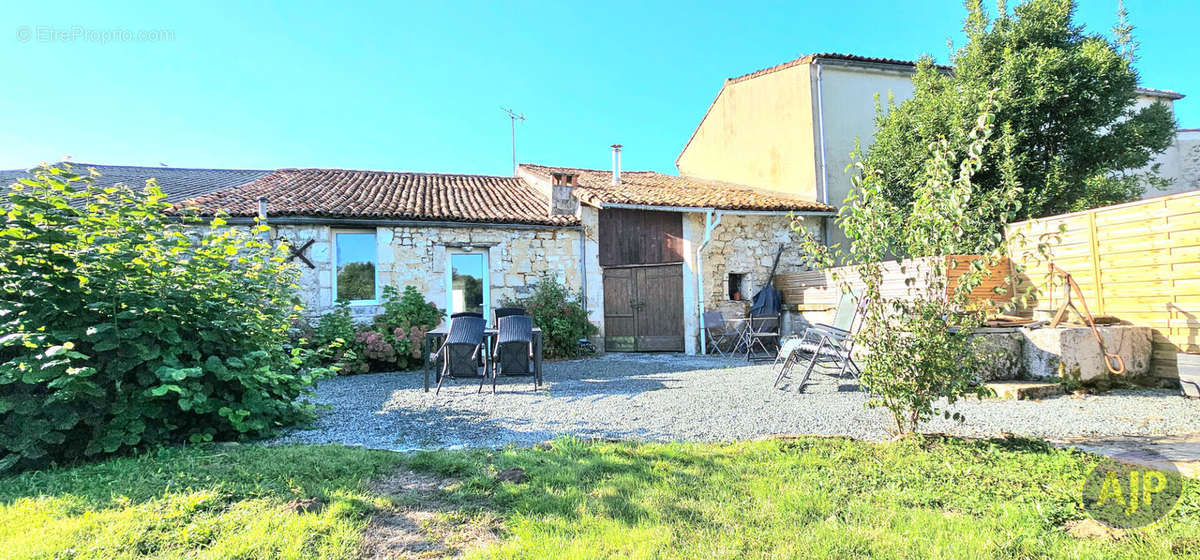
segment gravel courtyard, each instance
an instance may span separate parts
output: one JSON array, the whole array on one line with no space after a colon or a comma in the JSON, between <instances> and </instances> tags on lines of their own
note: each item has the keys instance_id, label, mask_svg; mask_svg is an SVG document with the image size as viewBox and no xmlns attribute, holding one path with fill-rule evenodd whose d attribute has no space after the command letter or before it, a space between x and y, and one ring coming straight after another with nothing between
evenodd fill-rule
<instances>
[{"instance_id":1,"label":"gravel courtyard","mask_svg":"<svg viewBox=\"0 0 1200 560\"><path fill-rule=\"evenodd\" d=\"M707 441L746 439L781 433L846 435L866 439L888 438L886 412L863 407L866 397L852 381L815 373L802 394L790 386L773 389L770 365L748 365L744 361L665 354L609 354L598 358L545 364L545 383L539 392L532 392L532 378L500 378L497 395L476 393L478 382L456 380L443 387L441 395L422 392L422 372L387 373L339 377L319 383L317 401L327 405L314 429L293 431L280 438L279 442L338 443L397 450L470 446L528 445L561 435L663 441L674 440ZM973 400L954 407L968 418L961 424L938 419L924 426L923 431L985 437L1000 433L1068 440L1171 436L1200 433L1200 403L1163 390L1113 391L1100 396L1062 396L1041 401Z\"/></svg>"}]
</instances>

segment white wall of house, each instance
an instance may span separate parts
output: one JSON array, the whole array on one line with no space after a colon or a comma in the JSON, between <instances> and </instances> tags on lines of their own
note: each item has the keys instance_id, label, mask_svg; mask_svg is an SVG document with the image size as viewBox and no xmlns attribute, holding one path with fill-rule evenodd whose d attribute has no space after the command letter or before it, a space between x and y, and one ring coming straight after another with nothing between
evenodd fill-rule
<instances>
[{"instance_id":1,"label":"white wall of house","mask_svg":"<svg viewBox=\"0 0 1200 560\"><path fill-rule=\"evenodd\" d=\"M1178 130L1174 143L1169 148L1154 159L1152 164L1160 164L1159 171L1161 176L1172 180L1172 184L1165 189L1159 189L1148 185L1142 198L1148 198L1196 190L1200 188L1200 129Z\"/></svg>"},{"instance_id":2,"label":"white wall of house","mask_svg":"<svg viewBox=\"0 0 1200 560\"><path fill-rule=\"evenodd\" d=\"M872 67L848 67L823 63L820 70L821 106L813 108L824 118L815 115L814 120L819 125L823 120L825 172L828 183L828 199L823 201L836 207L841 206L852 186L846 167L852 162L850 155L859 140L864 150L872 144L875 129L876 99L885 110L890 94L897 104L913 97L914 91L910 72L885 70Z\"/></svg>"},{"instance_id":3,"label":"white wall of house","mask_svg":"<svg viewBox=\"0 0 1200 560\"><path fill-rule=\"evenodd\" d=\"M599 327L600 332L592 339L596 346L602 349L605 335L604 322L603 272L599 263L599 210L591 206L579 205L578 214L583 227L584 241L584 251L583 255L586 271L584 288L589 317L590 321Z\"/></svg>"}]
</instances>

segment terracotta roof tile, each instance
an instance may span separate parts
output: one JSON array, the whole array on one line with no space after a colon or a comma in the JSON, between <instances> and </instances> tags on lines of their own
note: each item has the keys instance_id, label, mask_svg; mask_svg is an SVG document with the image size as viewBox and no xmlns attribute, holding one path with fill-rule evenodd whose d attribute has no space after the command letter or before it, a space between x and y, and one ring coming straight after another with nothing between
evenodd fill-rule
<instances>
[{"instance_id":1,"label":"terracotta roof tile","mask_svg":"<svg viewBox=\"0 0 1200 560\"><path fill-rule=\"evenodd\" d=\"M796 199L765 193L743 185L694 178L667 175L651 171L622 171L620 185L611 185L611 171L605 170L554 167L531 164L521 164L521 168L548 179L551 173L569 173L578 175L578 186L572 191L581 201L598 206L606 204L624 204L733 210L793 211L834 211L832 207L817 202Z\"/></svg>"},{"instance_id":2,"label":"terracotta roof tile","mask_svg":"<svg viewBox=\"0 0 1200 560\"><path fill-rule=\"evenodd\" d=\"M222 210L233 216L257 216L258 197L267 196L268 215L337 218L359 218L555 225L574 225L580 223L574 215L549 216L548 199L520 178L472 175L332 169L281 169L248 184L217 191L183 201L177 207L194 209L208 216Z\"/></svg>"}]
</instances>

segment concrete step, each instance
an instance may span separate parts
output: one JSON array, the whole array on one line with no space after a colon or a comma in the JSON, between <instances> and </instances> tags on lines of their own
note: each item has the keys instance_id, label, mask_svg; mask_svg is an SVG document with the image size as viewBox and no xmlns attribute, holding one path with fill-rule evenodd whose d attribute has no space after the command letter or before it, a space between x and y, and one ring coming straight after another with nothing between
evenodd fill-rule
<instances>
[{"instance_id":1,"label":"concrete step","mask_svg":"<svg viewBox=\"0 0 1200 560\"><path fill-rule=\"evenodd\" d=\"M1056 383L1029 381L996 381L985 383L985 386L993 390L997 398L1021 400L1039 399L1057 395L1064 393L1062 386Z\"/></svg>"}]
</instances>

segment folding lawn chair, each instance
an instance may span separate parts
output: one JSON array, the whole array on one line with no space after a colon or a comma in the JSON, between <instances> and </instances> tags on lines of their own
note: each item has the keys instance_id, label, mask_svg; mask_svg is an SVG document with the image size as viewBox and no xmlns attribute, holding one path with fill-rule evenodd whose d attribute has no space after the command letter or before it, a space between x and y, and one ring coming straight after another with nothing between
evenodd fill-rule
<instances>
[{"instance_id":1,"label":"folding lawn chair","mask_svg":"<svg viewBox=\"0 0 1200 560\"><path fill-rule=\"evenodd\" d=\"M858 298L851 292L841 298L832 324L815 324L809 327L801 338L798 346L791 354L810 354L809 363L799 383L798 391L802 391L805 383L818 363L830 363L839 368L839 376L844 376L849 373L856 378L860 372L852 357L854 342L853 334L858 330L865 319L866 298ZM781 369L775 383L776 388L786 377L791 368Z\"/></svg>"},{"instance_id":2,"label":"folding lawn chair","mask_svg":"<svg viewBox=\"0 0 1200 560\"><path fill-rule=\"evenodd\" d=\"M721 311L708 311L703 313L704 331L707 342L720 356L727 357L735 351L734 347L730 346L731 342L736 346L742 334L740 329L734 328L732 324L726 321ZM726 349L721 348L722 344L726 345Z\"/></svg>"},{"instance_id":3,"label":"folding lawn chair","mask_svg":"<svg viewBox=\"0 0 1200 560\"><path fill-rule=\"evenodd\" d=\"M777 373L776 381L774 386L777 387L779 383L801 359L803 354L801 347L803 339L801 337L791 336L782 341L780 348L772 365L772 371Z\"/></svg>"}]
</instances>

